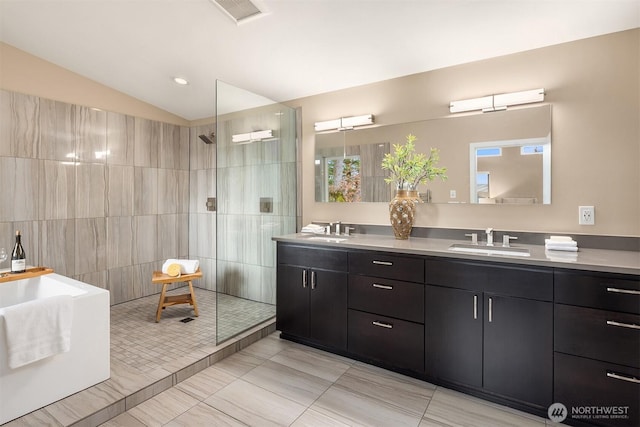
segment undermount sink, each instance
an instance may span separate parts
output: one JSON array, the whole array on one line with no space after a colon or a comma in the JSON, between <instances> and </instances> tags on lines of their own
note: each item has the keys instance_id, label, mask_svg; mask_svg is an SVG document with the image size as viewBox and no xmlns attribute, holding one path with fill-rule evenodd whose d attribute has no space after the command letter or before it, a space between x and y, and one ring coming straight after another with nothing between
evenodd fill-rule
<instances>
[{"instance_id":1,"label":"undermount sink","mask_svg":"<svg viewBox=\"0 0 640 427\"><path fill-rule=\"evenodd\" d=\"M452 251L472 253L487 255L495 255L514 256L529 257L530 253L528 249L524 248L511 247L478 245L468 244L452 244L448 249Z\"/></svg>"},{"instance_id":2,"label":"undermount sink","mask_svg":"<svg viewBox=\"0 0 640 427\"><path fill-rule=\"evenodd\" d=\"M308 237L307 240L320 241L322 241L332 243L339 243L348 240L348 237L330 236L325 236L319 235L321 236L316 236Z\"/></svg>"}]
</instances>

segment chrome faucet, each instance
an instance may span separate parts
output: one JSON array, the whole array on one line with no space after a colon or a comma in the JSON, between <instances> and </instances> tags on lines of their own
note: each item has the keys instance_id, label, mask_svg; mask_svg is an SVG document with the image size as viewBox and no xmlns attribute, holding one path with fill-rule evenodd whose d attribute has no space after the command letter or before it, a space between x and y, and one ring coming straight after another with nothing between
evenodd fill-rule
<instances>
[{"instance_id":1,"label":"chrome faucet","mask_svg":"<svg viewBox=\"0 0 640 427\"><path fill-rule=\"evenodd\" d=\"M477 245L478 243L478 234L476 233L472 233L468 234L465 234L466 237L471 237L471 242L473 245Z\"/></svg>"},{"instance_id":2,"label":"chrome faucet","mask_svg":"<svg viewBox=\"0 0 640 427\"><path fill-rule=\"evenodd\" d=\"M487 246L494 246L493 241L493 228L487 228L485 232L487 236Z\"/></svg>"},{"instance_id":3,"label":"chrome faucet","mask_svg":"<svg viewBox=\"0 0 640 427\"><path fill-rule=\"evenodd\" d=\"M340 235L341 229L340 231L341 225L341 221L337 221L335 224L335 233L338 237Z\"/></svg>"},{"instance_id":4,"label":"chrome faucet","mask_svg":"<svg viewBox=\"0 0 640 427\"><path fill-rule=\"evenodd\" d=\"M511 236L508 235L508 234L504 234L506 235L503 235L503 247L510 247L510 240L517 240L517 237Z\"/></svg>"}]
</instances>

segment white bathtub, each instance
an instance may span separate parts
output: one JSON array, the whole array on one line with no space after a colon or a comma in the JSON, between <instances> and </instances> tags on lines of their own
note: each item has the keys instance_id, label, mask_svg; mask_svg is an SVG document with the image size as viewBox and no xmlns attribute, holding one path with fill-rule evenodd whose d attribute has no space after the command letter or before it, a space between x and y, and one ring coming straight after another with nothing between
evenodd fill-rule
<instances>
[{"instance_id":1,"label":"white bathtub","mask_svg":"<svg viewBox=\"0 0 640 427\"><path fill-rule=\"evenodd\" d=\"M0 283L0 424L4 423L38 409L105 380L110 377L110 300L108 291L55 273L51 273L40 277ZM7 360L7 345L3 313L5 307L36 299L49 297L55 295L71 295L73 299L73 315L70 351L40 360L16 369L10 369Z\"/></svg>"}]
</instances>

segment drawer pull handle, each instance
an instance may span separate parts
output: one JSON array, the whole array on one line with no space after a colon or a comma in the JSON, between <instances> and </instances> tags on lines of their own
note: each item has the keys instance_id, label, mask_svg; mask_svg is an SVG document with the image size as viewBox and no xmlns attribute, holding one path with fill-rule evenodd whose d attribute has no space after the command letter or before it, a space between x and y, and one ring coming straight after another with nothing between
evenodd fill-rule
<instances>
[{"instance_id":1,"label":"drawer pull handle","mask_svg":"<svg viewBox=\"0 0 640 427\"><path fill-rule=\"evenodd\" d=\"M625 323L623 323L615 321L607 320L606 323L607 325L621 327L627 328L640 330L640 325Z\"/></svg>"},{"instance_id":2,"label":"drawer pull handle","mask_svg":"<svg viewBox=\"0 0 640 427\"><path fill-rule=\"evenodd\" d=\"M303 288L306 288L307 286L307 270L303 270L302 273L302 282Z\"/></svg>"},{"instance_id":3,"label":"drawer pull handle","mask_svg":"<svg viewBox=\"0 0 640 427\"><path fill-rule=\"evenodd\" d=\"M488 306L489 310L488 317L488 322L490 322L491 324L493 317L493 307L492 298L488 298Z\"/></svg>"},{"instance_id":4,"label":"drawer pull handle","mask_svg":"<svg viewBox=\"0 0 640 427\"><path fill-rule=\"evenodd\" d=\"M390 329L394 328L393 327L393 325L388 323L385 323L377 321L373 321L372 324L376 326L385 328Z\"/></svg>"},{"instance_id":5,"label":"drawer pull handle","mask_svg":"<svg viewBox=\"0 0 640 427\"><path fill-rule=\"evenodd\" d=\"M374 283L371 285L375 288L387 290L393 290L393 286L387 285L385 285Z\"/></svg>"},{"instance_id":6,"label":"drawer pull handle","mask_svg":"<svg viewBox=\"0 0 640 427\"><path fill-rule=\"evenodd\" d=\"M625 381L634 383L639 384L640 384L640 379L634 377L617 374L613 372L607 372L607 377Z\"/></svg>"},{"instance_id":7,"label":"drawer pull handle","mask_svg":"<svg viewBox=\"0 0 640 427\"><path fill-rule=\"evenodd\" d=\"M392 266L393 264L393 262L384 261L374 260L373 259L372 263L378 265L388 266Z\"/></svg>"},{"instance_id":8,"label":"drawer pull handle","mask_svg":"<svg viewBox=\"0 0 640 427\"><path fill-rule=\"evenodd\" d=\"M311 273L311 289L314 290L315 290L316 286L316 273L317 272L313 271Z\"/></svg>"},{"instance_id":9,"label":"drawer pull handle","mask_svg":"<svg viewBox=\"0 0 640 427\"><path fill-rule=\"evenodd\" d=\"M640 291L634 290L624 289L609 287L607 287L607 292L618 293L636 295L640 295Z\"/></svg>"}]
</instances>

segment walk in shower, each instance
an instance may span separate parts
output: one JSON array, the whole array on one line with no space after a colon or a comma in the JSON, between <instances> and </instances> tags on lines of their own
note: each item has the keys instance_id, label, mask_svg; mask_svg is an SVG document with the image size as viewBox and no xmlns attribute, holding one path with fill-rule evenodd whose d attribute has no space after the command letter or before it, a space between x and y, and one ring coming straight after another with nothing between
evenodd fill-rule
<instances>
[{"instance_id":1,"label":"walk in shower","mask_svg":"<svg viewBox=\"0 0 640 427\"><path fill-rule=\"evenodd\" d=\"M216 128L215 132L216 160L216 193L215 258L217 343L222 342L260 323L275 317L276 291L276 247L273 236L295 232L297 213L296 144L296 111L291 108L217 80L216 87Z\"/></svg>"}]
</instances>

